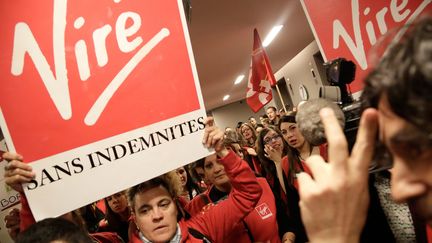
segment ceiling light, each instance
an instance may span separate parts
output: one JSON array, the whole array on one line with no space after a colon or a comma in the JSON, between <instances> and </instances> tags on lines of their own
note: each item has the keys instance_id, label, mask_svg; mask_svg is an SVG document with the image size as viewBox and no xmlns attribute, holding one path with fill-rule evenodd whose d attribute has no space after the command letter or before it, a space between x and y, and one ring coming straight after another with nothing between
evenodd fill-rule
<instances>
[{"instance_id":1,"label":"ceiling light","mask_svg":"<svg viewBox=\"0 0 432 243\"><path fill-rule=\"evenodd\" d=\"M246 75L239 75L236 79L234 83L236 85L240 83L241 83L245 76Z\"/></svg>"},{"instance_id":2,"label":"ceiling light","mask_svg":"<svg viewBox=\"0 0 432 243\"><path fill-rule=\"evenodd\" d=\"M266 37L264 40L263 45L265 47L266 47L272 42L283 26L284 25L276 25L278 26L274 26L270 32Z\"/></svg>"},{"instance_id":3,"label":"ceiling light","mask_svg":"<svg viewBox=\"0 0 432 243\"><path fill-rule=\"evenodd\" d=\"M225 101L229 99L230 95L226 95L223 97L223 101Z\"/></svg>"}]
</instances>

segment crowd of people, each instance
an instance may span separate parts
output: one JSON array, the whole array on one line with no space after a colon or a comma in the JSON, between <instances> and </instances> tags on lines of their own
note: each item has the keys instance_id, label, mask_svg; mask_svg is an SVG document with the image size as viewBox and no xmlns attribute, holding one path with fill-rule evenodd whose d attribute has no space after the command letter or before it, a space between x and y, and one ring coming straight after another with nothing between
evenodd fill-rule
<instances>
[{"instance_id":1,"label":"crowd of people","mask_svg":"<svg viewBox=\"0 0 432 243\"><path fill-rule=\"evenodd\" d=\"M361 99L363 110L354 147L349 152L346 138L333 111L325 107L319 112L325 131L326 143L315 146L305 139L298 127L296 116L301 107L282 113L275 107L267 107L259 122L253 117L246 118L234 128L218 129L210 116L206 121L203 145L214 149L215 153L199 160L115 194L55 219L46 219L36 223L32 215L21 186L35 177L30 165L24 163L21 155L8 152L2 156L8 161L5 174L5 183L21 193L21 211L13 210L6 219L10 234L18 242L50 242L56 240L67 242L306 242L432 242L432 122L432 18L424 18L410 27L404 37L385 55L367 77Z\"/></svg>"}]
</instances>

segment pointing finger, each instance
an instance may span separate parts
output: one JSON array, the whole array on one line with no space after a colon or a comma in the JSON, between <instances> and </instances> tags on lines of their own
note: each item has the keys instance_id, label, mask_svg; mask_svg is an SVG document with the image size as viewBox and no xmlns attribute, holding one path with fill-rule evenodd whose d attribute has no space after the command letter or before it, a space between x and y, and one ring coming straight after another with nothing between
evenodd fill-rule
<instances>
[{"instance_id":1,"label":"pointing finger","mask_svg":"<svg viewBox=\"0 0 432 243\"><path fill-rule=\"evenodd\" d=\"M326 176L327 164L321 156L317 155L312 155L308 159L307 158L305 162L311 171L315 181L319 182L326 178Z\"/></svg>"},{"instance_id":2,"label":"pointing finger","mask_svg":"<svg viewBox=\"0 0 432 243\"><path fill-rule=\"evenodd\" d=\"M333 163L336 168L344 168L346 165L346 161L348 157L348 148L345 136L339 123L332 109L328 108L323 108L320 112L321 119L323 123L325 131L326 138L328 142L329 152L328 151L329 157L329 163Z\"/></svg>"},{"instance_id":3,"label":"pointing finger","mask_svg":"<svg viewBox=\"0 0 432 243\"><path fill-rule=\"evenodd\" d=\"M376 109L369 108L363 112L360 123L355 144L352 151L350 164L351 162L355 170L366 172L372 158L373 154L376 137L377 131L378 130L377 113Z\"/></svg>"}]
</instances>

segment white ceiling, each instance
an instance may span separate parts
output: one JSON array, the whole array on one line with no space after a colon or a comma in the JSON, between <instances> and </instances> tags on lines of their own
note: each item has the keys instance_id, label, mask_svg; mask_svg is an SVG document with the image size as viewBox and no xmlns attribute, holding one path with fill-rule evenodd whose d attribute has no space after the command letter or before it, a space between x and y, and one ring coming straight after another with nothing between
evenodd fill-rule
<instances>
[{"instance_id":1,"label":"white ceiling","mask_svg":"<svg viewBox=\"0 0 432 243\"><path fill-rule=\"evenodd\" d=\"M278 70L309 44L314 38L307 21L299 0L191 0L192 8L191 21L189 25L191 40L205 104L207 111L245 98L253 41L253 29L257 28L262 41L274 25L283 24L284 26L274 41L266 48L274 73ZM235 78L242 73L246 76L242 83L238 85L234 85ZM225 94L230 94L230 99L226 101L221 100Z\"/></svg>"}]
</instances>

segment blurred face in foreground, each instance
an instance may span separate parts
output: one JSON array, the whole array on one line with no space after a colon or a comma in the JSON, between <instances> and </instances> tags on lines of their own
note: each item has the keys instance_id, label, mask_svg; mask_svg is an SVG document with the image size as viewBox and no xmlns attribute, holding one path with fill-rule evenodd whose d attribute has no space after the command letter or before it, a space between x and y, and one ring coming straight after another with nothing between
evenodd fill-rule
<instances>
[{"instance_id":1,"label":"blurred face in foreground","mask_svg":"<svg viewBox=\"0 0 432 243\"><path fill-rule=\"evenodd\" d=\"M134 199L135 204L134 209L134 214L135 222L140 231L146 238L152 242L168 242L175 234L177 227L177 208L171 196L165 187L160 185L141 192L137 193Z\"/></svg>"},{"instance_id":2,"label":"blurred face in foreground","mask_svg":"<svg viewBox=\"0 0 432 243\"><path fill-rule=\"evenodd\" d=\"M381 99L378 106L379 116L380 139L386 146L392 155L394 167L391 171L392 173L392 196L396 202L407 202L414 208L414 213L425 220L432 227L432 148L428 136L418 129L409 124L408 122L397 115L391 110L385 95Z\"/></svg>"}]
</instances>

